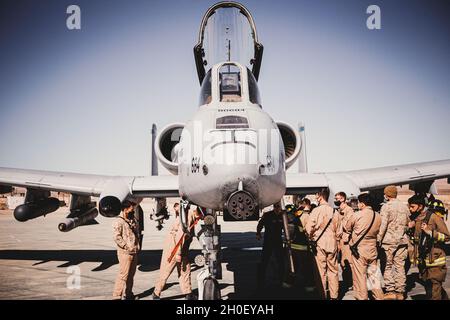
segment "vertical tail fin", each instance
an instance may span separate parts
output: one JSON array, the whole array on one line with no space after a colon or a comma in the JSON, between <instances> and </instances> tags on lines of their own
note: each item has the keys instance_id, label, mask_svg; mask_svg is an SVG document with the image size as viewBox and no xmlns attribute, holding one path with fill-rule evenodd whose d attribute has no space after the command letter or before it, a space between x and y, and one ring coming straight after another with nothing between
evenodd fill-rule
<instances>
[{"instance_id":1,"label":"vertical tail fin","mask_svg":"<svg viewBox=\"0 0 450 320\"><path fill-rule=\"evenodd\" d=\"M304 173L308 172L307 160L306 147L306 139L305 126L303 123L299 123L298 126L301 139L301 147L300 154L298 160L298 172L300 173Z\"/></svg>"},{"instance_id":2,"label":"vertical tail fin","mask_svg":"<svg viewBox=\"0 0 450 320\"><path fill-rule=\"evenodd\" d=\"M151 155L151 175L153 176L157 176L158 174L158 162L156 157L155 148L155 144L157 132L157 128L156 124L153 124L152 127L152 136Z\"/></svg>"}]
</instances>

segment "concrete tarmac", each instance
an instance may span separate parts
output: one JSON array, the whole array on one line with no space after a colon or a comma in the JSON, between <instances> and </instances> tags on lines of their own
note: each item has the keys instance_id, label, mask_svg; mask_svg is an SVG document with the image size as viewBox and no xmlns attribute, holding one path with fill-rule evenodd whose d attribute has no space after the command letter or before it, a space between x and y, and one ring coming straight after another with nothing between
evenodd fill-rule
<instances>
[{"instance_id":1,"label":"concrete tarmac","mask_svg":"<svg viewBox=\"0 0 450 320\"><path fill-rule=\"evenodd\" d=\"M99 216L97 225L83 226L66 233L60 232L57 227L59 222L64 219L68 208L61 208L55 213L23 223L15 221L10 210L0 211L0 299L110 299L118 267L115 247L112 237L112 219ZM256 291L256 272L260 257L262 243L255 239L256 222L222 222L218 219L222 226L223 267L223 279L219 281L223 299L310 299L314 297L304 294L300 288L283 289L276 287L273 274L275 269L273 260L268 272L268 280L265 290ZM157 231L154 222L150 221L147 213L143 249L135 278L134 293L140 299L150 299L153 288L158 276L162 244L171 220L165 222L165 228L161 231ZM414 280L417 269L412 268L409 273L409 286L408 299L423 299L425 292L422 286ZM176 271L168 280L166 291L162 292L162 299L182 299L177 280ZM200 244L195 239L191 247L191 261L201 250ZM196 277L200 269L193 264L192 285L195 294L197 286ZM350 290L342 299L349 300L354 299ZM450 278L448 274L445 286L450 294Z\"/></svg>"}]
</instances>

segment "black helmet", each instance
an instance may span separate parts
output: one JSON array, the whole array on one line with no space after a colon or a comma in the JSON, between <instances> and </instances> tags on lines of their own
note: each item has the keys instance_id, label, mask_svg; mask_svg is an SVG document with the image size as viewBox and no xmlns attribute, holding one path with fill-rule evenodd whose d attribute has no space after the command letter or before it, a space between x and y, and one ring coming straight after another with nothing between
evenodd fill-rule
<instances>
[{"instance_id":1,"label":"black helmet","mask_svg":"<svg viewBox=\"0 0 450 320\"><path fill-rule=\"evenodd\" d=\"M434 199L428 203L429 210L443 217L447 214L447 211L442 201L437 199Z\"/></svg>"}]
</instances>

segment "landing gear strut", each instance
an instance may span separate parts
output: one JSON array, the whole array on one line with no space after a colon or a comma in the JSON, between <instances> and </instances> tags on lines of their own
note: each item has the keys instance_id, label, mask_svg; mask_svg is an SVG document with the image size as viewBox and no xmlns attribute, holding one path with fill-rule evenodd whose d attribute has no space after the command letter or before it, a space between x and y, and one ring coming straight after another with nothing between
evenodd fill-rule
<instances>
[{"instance_id":1,"label":"landing gear strut","mask_svg":"<svg viewBox=\"0 0 450 320\"><path fill-rule=\"evenodd\" d=\"M197 278L199 294L199 300L217 300L221 299L221 295L218 281L216 280L222 279L221 256L221 244L220 240L221 234L221 230L220 225L217 224L217 216L215 211L207 210L199 235L198 234L199 240L203 247L202 251L204 266L203 270L199 274Z\"/></svg>"},{"instance_id":2,"label":"landing gear strut","mask_svg":"<svg viewBox=\"0 0 450 320\"><path fill-rule=\"evenodd\" d=\"M195 264L204 269L199 272L197 277L199 296L199 300L217 300L221 299L221 295L218 280L222 279L221 256L221 244L220 240L221 234L221 230L220 225L217 224L217 215L215 211L207 209L206 212L203 212L204 217L201 229L197 235L199 241L202 245L202 253L195 258ZM188 230L187 221L189 207L190 205L188 201L182 200L180 203L182 208L180 216L182 228L185 232Z\"/></svg>"}]
</instances>

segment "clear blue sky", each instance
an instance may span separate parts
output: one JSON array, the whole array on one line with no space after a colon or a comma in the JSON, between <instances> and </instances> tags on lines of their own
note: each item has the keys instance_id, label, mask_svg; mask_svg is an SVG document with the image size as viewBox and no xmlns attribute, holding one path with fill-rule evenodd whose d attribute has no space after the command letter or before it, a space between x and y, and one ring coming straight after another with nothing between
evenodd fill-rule
<instances>
[{"instance_id":1,"label":"clear blue sky","mask_svg":"<svg viewBox=\"0 0 450 320\"><path fill-rule=\"evenodd\" d=\"M0 3L0 166L90 173L128 175L144 175L149 173L151 126L154 121L160 127L171 122L187 120L196 110L199 88L192 51L202 16L213 1L41 1L7 0ZM319 1L250 1L241 1L252 12L265 50L260 78L260 88L264 107L274 118L295 124L300 121L306 122L310 171L336 171L450 158L450 21L447 16L450 8L449 1L367 1L363 0ZM69 31L66 27L66 6L77 3L82 9L82 31ZM381 6L382 30L371 31L366 28L366 9L371 3Z\"/></svg>"}]
</instances>

